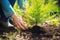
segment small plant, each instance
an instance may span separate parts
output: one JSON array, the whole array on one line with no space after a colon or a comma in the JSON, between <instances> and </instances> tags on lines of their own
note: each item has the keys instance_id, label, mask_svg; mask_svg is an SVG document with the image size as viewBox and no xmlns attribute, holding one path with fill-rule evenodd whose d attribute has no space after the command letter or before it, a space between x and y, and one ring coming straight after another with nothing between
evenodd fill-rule
<instances>
[{"instance_id":1,"label":"small plant","mask_svg":"<svg viewBox=\"0 0 60 40\"><path fill-rule=\"evenodd\" d=\"M45 21L53 19L53 18L57 15L53 13L56 11L57 13L58 9L58 6L55 4L59 1L55 0L57 1L49 0L48 0L46 4L45 1L47 0L29 0L31 1L27 1L32 5L27 5L26 10L26 11L23 16L24 16L24 21L25 19L26 24L31 25L36 25L40 23L44 23ZM53 15L51 16L50 14L52 11Z\"/></svg>"}]
</instances>

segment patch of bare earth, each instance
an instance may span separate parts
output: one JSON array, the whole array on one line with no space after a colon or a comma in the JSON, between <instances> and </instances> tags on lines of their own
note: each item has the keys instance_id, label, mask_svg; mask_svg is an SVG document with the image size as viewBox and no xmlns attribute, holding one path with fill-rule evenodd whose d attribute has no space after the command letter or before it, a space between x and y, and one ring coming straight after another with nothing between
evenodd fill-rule
<instances>
[{"instance_id":1,"label":"patch of bare earth","mask_svg":"<svg viewBox=\"0 0 60 40\"><path fill-rule=\"evenodd\" d=\"M54 25L45 24L43 25L39 25L41 26L36 25L38 26L34 26L31 28L26 29L28 30L21 30L20 34L19 32L18 34L17 30L12 27L8 28L2 28L4 27L0 28L0 39L3 40L60 40L60 28L56 28L56 26Z\"/></svg>"}]
</instances>

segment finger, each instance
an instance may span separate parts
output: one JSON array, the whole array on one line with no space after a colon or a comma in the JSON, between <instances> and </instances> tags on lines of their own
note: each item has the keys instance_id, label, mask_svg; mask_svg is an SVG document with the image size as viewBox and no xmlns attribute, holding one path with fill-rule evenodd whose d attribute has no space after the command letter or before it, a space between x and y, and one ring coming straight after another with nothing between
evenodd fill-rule
<instances>
[{"instance_id":1,"label":"finger","mask_svg":"<svg viewBox=\"0 0 60 40\"><path fill-rule=\"evenodd\" d=\"M20 24L26 29L28 28L26 27L23 20L19 20Z\"/></svg>"},{"instance_id":2,"label":"finger","mask_svg":"<svg viewBox=\"0 0 60 40\"><path fill-rule=\"evenodd\" d=\"M28 29L23 22L20 22L21 25L26 29Z\"/></svg>"},{"instance_id":3,"label":"finger","mask_svg":"<svg viewBox=\"0 0 60 40\"><path fill-rule=\"evenodd\" d=\"M24 30L26 29L20 24L22 23L18 22L19 27Z\"/></svg>"},{"instance_id":4,"label":"finger","mask_svg":"<svg viewBox=\"0 0 60 40\"><path fill-rule=\"evenodd\" d=\"M15 23L15 26L19 28L18 23Z\"/></svg>"},{"instance_id":5,"label":"finger","mask_svg":"<svg viewBox=\"0 0 60 40\"><path fill-rule=\"evenodd\" d=\"M13 21L14 28L15 28L16 30L18 25Z\"/></svg>"}]
</instances>

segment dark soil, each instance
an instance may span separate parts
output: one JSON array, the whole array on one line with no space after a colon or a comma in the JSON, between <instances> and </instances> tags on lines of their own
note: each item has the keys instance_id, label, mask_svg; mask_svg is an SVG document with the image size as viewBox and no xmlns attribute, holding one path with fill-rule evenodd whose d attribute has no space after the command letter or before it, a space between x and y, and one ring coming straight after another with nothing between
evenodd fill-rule
<instances>
[{"instance_id":1,"label":"dark soil","mask_svg":"<svg viewBox=\"0 0 60 40\"><path fill-rule=\"evenodd\" d=\"M44 25L43 27L39 26L34 26L31 28L26 29L28 30L21 30L20 34L19 32L18 34L17 30L12 27L1 27L0 30L0 39L3 40L60 40L60 28L57 28L53 25ZM14 34L15 34L15 35L14 36ZM12 36L12 37L11 38L11 36Z\"/></svg>"},{"instance_id":2,"label":"dark soil","mask_svg":"<svg viewBox=\"0 0 60 40\"><path fill-rule=\"evenodd\" d=\"M30 30L30 28L27 30L23 30L21 31L21 35L25 36L24 37L24 39L26 35L28 39L29 37L29 40L60 40L60 35L58 31L57 33L58 29L53 30L50 28L52 30L47 29L44 27L45 28L38 26L33 26ZM53 25L49 25L51 28L51 26L54 27ZM54 28L53 27L53 29L54 29ZM48 31L47 32L47 30L48 30ZM54 36L55 36L55 37L54 38Z\"/></svg>"}]
</instances>

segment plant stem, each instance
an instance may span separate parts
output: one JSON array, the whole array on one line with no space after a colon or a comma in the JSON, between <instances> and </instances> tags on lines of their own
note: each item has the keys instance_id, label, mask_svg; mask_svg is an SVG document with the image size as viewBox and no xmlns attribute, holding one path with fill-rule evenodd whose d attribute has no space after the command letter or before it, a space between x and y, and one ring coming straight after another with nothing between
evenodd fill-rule
<instances>
[{"instance_id":1,"label":"plant stem","mask_svg":"<svg viewBox=\"0 0 60 40\"><path fill-rule=\"evenodd\" d=\"M37 18L36 20L36 24L35 24L37 27Z\"/></svg>"}]
</instances>

